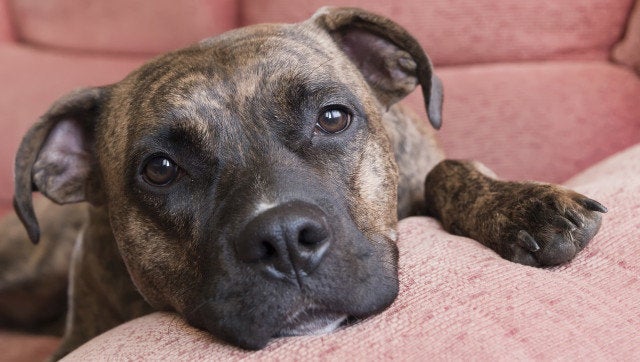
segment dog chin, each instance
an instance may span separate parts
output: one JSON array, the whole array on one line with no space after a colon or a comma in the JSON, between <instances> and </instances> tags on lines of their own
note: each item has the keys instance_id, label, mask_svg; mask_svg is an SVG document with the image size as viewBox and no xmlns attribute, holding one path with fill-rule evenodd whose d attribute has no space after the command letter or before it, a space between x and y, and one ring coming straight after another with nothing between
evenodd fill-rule
<instances>
[{"instance_id":1,"label":"dog chin","mask_svg":"<svg viewBox=\"0 0 640 362\"><path fill-rule=\"evenodd\" d=\"M284 326L276 336L277 337L315 335L327 334L335 330L347 319L347 315L334 312L329 312L324 310L312 309L309 310L305 309L295 314L287 320Z\"/></svg>"}]
</instances>

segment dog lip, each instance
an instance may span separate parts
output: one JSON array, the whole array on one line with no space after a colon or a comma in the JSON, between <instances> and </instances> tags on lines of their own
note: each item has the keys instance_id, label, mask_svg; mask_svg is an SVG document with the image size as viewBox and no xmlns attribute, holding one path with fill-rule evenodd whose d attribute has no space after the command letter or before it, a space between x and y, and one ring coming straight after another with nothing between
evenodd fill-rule
<instances>
[{"instance_id":1,"label":"dog lip","mask_svg":"<svg viewBox=\"0 0 640 362\"><path fill-rule=\"evenodd\" d=\"M310 308L302 309L290 316L280 330L274 337L298 336L309 335L318 335L330 333L337 329L348 317L345 313L334 312L314 307Z\"/></svg>"},{"instance_id":2,"label":"dog lip","mask_svg":"<svg viewBox=\"0 0 640 362\"><path fill-rule=\"evenodd\" d=\"M346 320L348 316L344 314L313 309L309 311L299 313L294 323L285 325L279 332L268 334L267 329L259 328L265 333L235 334L237 333L219 335L212 330L209 331L213 334L232 344L244 349L256 351L265 348L273 338L298 336L327 334L337 329Z\"/></svg>"}]
</instances>

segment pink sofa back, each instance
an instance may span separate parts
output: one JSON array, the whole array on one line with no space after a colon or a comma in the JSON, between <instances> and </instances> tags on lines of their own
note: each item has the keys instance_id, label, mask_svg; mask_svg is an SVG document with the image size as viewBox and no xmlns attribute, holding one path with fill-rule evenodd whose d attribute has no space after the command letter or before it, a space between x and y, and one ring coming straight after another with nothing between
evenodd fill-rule
<instances>
[{"instance_id":1,"label":"pink sofa back","mask_svg":"<svg viewBox=\"0 0 640 362\"><path fill-rule=\"evenodd\" d=\"M0 37L9 38L12 31L7 24L11 24L16 38L23 42L78 51L156 54L179 47L241 25L265 22L289 22L302 20L324 5L359 6L390 16L408 29L428 50L436 64L460 64L550 59L606 59L612 46L622 34L633 0L592 0L570 1L545 0L535 1L507 0L434 0L426 2L420 0L402 1L374 0L297 0L294 7L290 0L255 1L251 0L188 0L177 2L173 0L0 0L0 16L5 15L7 5L12 21L3 21L0 30Z\"/></svg>"},{"instance_id":2,"label":"pink sofa back","mask_svg":"<svg viewBox=\"0 0 640 362\"><path fill-rule=\"evenodd\" d=\"M195 41L236 27L239 19L237 1L233 0L108 0L8 0L17 37L22 41L48 47L95 52L156 54L187 45Z\"/></svg>"},{"instance_id":3,"label":"pink sofa back","mask_svg":"<svg viewBox=\"0 0 640 362\"><path fill-rule=\"evenodd\" d=\"M13 40L13 36L9 13L8 8L8 0L0 0L0 42L4 42L8 41Z\"/></svg>"},{"instance_id":4,"label":"pink sofa back","mask_svg":"<svg viewBox=\"0 0 640 362\"><path fill-rule=\"evenodd\" d=\"M590 0L568 1L546 0L533 1L511 0L433 0L427 1L349 0L336 1L318 0L300 0L293 8L289 0L254 1L245 0L241 11L243 23L278 22L302 19L324 4L336 4L362 7L389 16L409 30L427 50L436 65L448 65L525 60L564 59L606 59L611 48L621 35L633 0Z\"/></svg>"}]
</instances>

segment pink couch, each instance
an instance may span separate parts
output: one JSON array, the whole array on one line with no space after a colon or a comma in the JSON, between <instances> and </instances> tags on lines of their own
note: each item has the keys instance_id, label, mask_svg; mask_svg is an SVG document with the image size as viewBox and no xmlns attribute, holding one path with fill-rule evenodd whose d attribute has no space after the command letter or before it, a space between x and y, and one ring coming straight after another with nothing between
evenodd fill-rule
<instances>
[{"instance_id":1,"label":"pink couch","mask_svg":"<svg viewBox=\"0 0 640 362\"><path fill-rule=\"evenodd\" d=\"M429 358L639 359L640 351L640 167L640 129L640 79L634 69L640 72L640 5L631 0L522 1L518 0L411 0L391 2L386 0L305 1L193 0L177 2L170 0L0 0L0 171L0 213L9 210L12 191L12 159L20 137L53 100L75 87L115 82L150 56L238 26L259 22L303 20L322 4L356 5L390 16L416 35L432 58L445 86L444 123L440 136L449 157L480 159L505 178L565 182L610 207L600 234L571 264L551 269L536 269L510 264L476 242L444 233L438 223L429 218L413 218L400 222L401 295L391 308L380 315L330 335L279 339L260 352L247 352L222 344L168 314L154 314L128 323L98 337L69 356L69 361L111 357L118 359L240 359L250 357L267 359L376 358L424 359ZM12 360L39 360L54 348L58 339L0 332L0 354ZM417 94L406 102L423 114Z\"/></svg>"}]
</instances>

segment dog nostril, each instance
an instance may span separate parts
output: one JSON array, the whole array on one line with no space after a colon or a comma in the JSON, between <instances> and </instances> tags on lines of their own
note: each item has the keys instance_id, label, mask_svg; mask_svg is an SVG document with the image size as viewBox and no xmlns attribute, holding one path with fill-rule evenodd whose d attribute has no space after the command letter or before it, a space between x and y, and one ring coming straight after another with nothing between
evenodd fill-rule
<instances>
[{"instance_id":1,"label":"dog nostril","mask_svg":"<svg viewBox=\"0 0 640 362\"><path fill-rule=\"evenodd\" d=\"M313 246L318 244L328 238L328 232L323 228L315 226L311 227L306 227L301 230L298 235L298 242L303 245L308 246Z\"/></svg>"},{"instance_id":2,"label":"dog nostril","mask_svg":"<svg viewBox=\"0 0 640 362\"><path fill-rule=\"evenodd\" d=\"M268 259L276 256L277 255L277 251L275 247L273 246L271 242L264 240L266 241L262 241L262 245L263 251L262 256L263 254L264 259Z\"/></svg>"},{"instance_id":3,"label":"dog nostril","mask_svg":"<svg viewBox=\"0 0 640 362\"><path fill-rule=\"evenodd\" d=\"M332 231L329 227L324 213L318 206L298 201L294 201L274 207L261 213L249 221L234 241L235 250L240 261L251 264L255 267L273 277L295 279L296 277L309 275L319 266L332 241Z\"/></svg>"}]
</instances>

